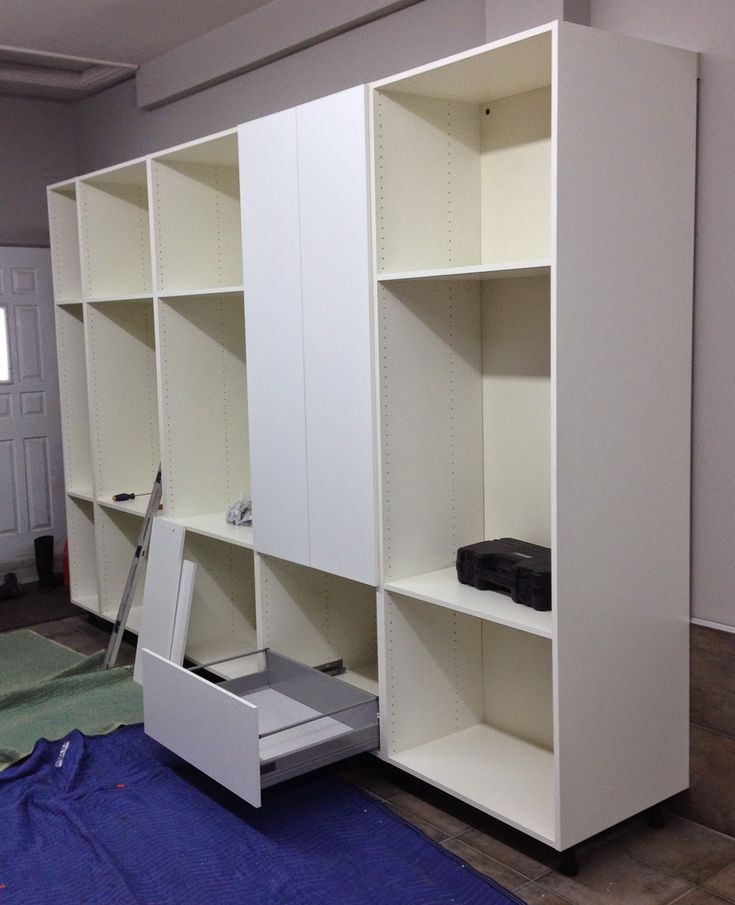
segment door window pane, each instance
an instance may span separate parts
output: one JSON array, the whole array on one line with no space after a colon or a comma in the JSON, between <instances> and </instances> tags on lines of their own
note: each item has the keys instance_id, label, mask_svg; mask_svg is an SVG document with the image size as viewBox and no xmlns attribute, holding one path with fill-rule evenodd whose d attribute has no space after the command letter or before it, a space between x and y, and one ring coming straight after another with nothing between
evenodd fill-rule
<instances>
[{"instance_id":1,"label":"door window pane","mask_svg":"<svg viewBox=\"0 0 735 905\"><path fill-rule=\"evenodd\" d=\"M10 380L9 349L9 343L7 325L7 309L0 305L0 382L6 382Z\"/></svg>"}]
</instances>

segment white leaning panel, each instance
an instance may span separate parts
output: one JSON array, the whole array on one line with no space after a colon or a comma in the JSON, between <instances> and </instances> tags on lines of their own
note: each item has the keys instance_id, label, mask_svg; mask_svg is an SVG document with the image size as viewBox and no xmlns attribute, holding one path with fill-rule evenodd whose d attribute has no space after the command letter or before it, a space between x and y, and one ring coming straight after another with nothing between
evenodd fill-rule
<instances>
[{"instance_id":1,"label":"white leaning panel","mask_svg":"<svg viewBox=\"0 0 735 905\"><path fill-rule=\"evenodd\" d=\"M696 54L563 23L559 25L558 81L556 315L552 330L556 428L555 545L556 687L559 845L562 849L688 786L688 696L690 380L696 93Z\"/></svg>"},{"instance_id":2,"label":"white leaning panel","mask_svg":"<svg viewBox=\"0 0 735 905\"><path fill-rule=\"evenodd\" d=\"M310 539L311 566L371 585L377 584L377 538L371 323L371 283L367 172L366 89L361 86L297 107L297 126L301 235L301 257Z\"/></svg>"},{"instance_id":3,"label":"white leaning panel","mask_svg":"<svg viewBox=\"0 0 735 905\"><path fill-rule=\"evenodd\" d=\"M141 618L138 649L135 662L134 678L139 684L143 684L142 665L142 650L147 649L170 659L175 624L185 533L184 527L156 517L152 526L143 596L143 610Z\"/></svg>"},{"instance_id":4,"label":"white leaning panel","mask_svg":"<svg viewBox=\"0 0 735 905\"><path fill-rule=\"evenodd\" d=\"M296 113L292 109L243 124L239 130L248 394L255 549L304 564L309 563L309 543L301 289Z\"/></svg>"}]
</instances>

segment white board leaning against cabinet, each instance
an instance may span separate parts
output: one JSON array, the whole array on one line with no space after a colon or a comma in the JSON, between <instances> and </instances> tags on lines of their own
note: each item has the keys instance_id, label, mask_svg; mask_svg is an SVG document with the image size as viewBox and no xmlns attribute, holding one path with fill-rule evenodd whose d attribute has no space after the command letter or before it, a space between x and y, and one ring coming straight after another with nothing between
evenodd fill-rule
<instances>
[{"instance_id":1,"label":"white board leaning against cabinet","mask_svg":"<svg viewBox=\"0 0 735 905\"><path fill-rule=\"evenodd\" d=\"M696 54L566 23L552 23L400 75L251 122L233 131L50 188L63 401L73 596L106 616L132 551L140 510L114 508L106 496L112 489L146 489L148 459L163 458L164 519L181 532L175 556L197 563L186 652L198 664L267 647L308 668L342 658L347 671L325 688L350 686L379 699L381 757L561 851L688 786L689 449L696 76ZM498 593L458 585L453 566L457 546L499 536L517 536L553 549L553 610L539 614ZM196 686L195 697L237 696L222 707L222 720L242 718L251 760L242 767L253 790L270 769L247 699L254 683L237 672L291 676L291 666L229 660L220 669L233 686L205 690L160 651L152 671ZM254 496L254 530L225 527L219 513L244 489ZM122 441L106 403L133 417L133 388L147 403ZM102 235L140 265L118 272L99 247ZM214 747L228 747L229 726L210 726ZM136 370L128 400L121 344ZM243 258L232 242L242 216ZM212 462L191 452L202 437ZM170 706L195 719L181 695ZM130 455L104 454L122 442ZM219 751L230 766L242 754Z\"/></svg>"}]
</instances>

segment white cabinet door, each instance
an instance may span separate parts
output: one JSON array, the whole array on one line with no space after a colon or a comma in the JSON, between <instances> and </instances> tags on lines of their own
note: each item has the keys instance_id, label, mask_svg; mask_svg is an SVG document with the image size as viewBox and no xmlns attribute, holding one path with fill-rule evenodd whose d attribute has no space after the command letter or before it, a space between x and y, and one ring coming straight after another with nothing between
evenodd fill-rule
<instances>
[{"instance_id":1,"label":"white cabinet door","mask_svg":"<svg viewBox=\"0 0 735 905\"><path fill-rule=\"evenodd\" d=\"M301 235L301 265L306 393L310 555L313 567L369 584L377 584L375 469L373 416L370 265L365 88L361 86L297 107L297 124Z\"/></svg>"},{"instance_id":2,"label":"white cabinet door","mask_svg":"<svg viewBox=\"0 0 735 905\"><path fill-rule=\"evenodd\" d=\"M258 551L306 565L309 561L306 440L297 151L296 112L292 109L244 124L239 130L244 286L254 544Z\"/></svg>"},{"instance_id":3,"label":"white cabinet door","mask_svg":"<svg viewBox=\"0 0 735 905\"><path fill-rule=\"evenodd\" d=\"M365 88L361 86L240 126L240 156L254 541L256 550L369 584L377 584L377 546L371 325Z\"/></svg>"}]
</instances>

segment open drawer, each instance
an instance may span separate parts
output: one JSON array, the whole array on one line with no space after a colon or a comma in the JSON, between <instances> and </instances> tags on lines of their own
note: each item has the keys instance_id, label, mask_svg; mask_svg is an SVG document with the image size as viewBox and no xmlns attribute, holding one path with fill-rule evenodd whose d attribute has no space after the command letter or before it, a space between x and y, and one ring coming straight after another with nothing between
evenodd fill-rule
<instances>
[{"instance_id":1,"label":"open drawer","mask_svg":"<svg viewBox=\"0 0 735 905\"><path fill-rule=\"evenodd\" d=\"M237 663L239 676L218 682L196 674L202 667L186 669L145 648L143 654L145 733L256 807L261 805L261 789L357 753L377 749L379 742L377 698L369 693L267 649L227 660L227 673L231 676L233 662ZM218 664L206 664L209 671L216 672Z\"/></svg>"}]
</instances>

